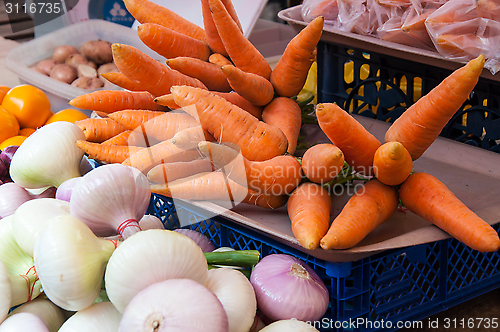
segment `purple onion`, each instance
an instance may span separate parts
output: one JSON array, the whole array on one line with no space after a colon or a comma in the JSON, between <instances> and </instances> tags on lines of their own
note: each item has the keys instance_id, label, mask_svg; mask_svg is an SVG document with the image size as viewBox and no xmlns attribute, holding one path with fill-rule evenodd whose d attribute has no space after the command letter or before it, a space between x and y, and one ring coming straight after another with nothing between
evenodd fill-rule
<instances>
[{"instance_id":1,"label":"purple onion","mask_svg":"<svg viewBox=\"0 0 500 332\"><path fill-rule=\"evenodd\" d=\"M7 174L8 176L8 168L3 160L0 159L0 179L4 178Z\"/></svg>"},{"instance_id":2,"label":"purple onion","mask_svg":"<svg viewBox=\"0 0 500 332\"><path fill-rule=\"evenodd\" d=\"M13 156L19 147L20 146L9 146L0 152L0 160L3 161L3 162L7 168L8 169Z\"/></svg>"},{"instance_id":3,"label":"purple onion","mask_svg":"<svg viewBox=\"0 0 500 332\"><path fill-rule=\"evenodd\" d=\"M176 229L175 231L184 235L190 238L201 248L203 252L211 252L216 249L215 245L204 235L196 231L188 229Z\"/></svg>"},{"instance_id":4,"label":"purple onion","mask_svg":"<svg viewBox=\"0 0 500 332\"><path fill-rule=\"evenodd\" d=\"M70 202L71 194L76 185L81 181L82 177L76 177L67 180L62 183L57 189L55 194L55 198L60 200L64 200L65 201Z\"/></svg>"}]
</instances>

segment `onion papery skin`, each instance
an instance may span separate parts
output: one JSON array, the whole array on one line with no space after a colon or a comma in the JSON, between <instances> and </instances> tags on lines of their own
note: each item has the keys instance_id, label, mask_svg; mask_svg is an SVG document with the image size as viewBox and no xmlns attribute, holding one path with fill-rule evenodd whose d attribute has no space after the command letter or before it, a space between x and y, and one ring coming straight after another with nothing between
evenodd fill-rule
<instances>
[{"instance_id":1,"label":"onion papery skin","mask_svg":"<svg viewBox=\"0 0 500 332\"><path fill-rule=\"evenodd\" d=\"M110 302L106 301L93 304L87 308L79 311L66 320L58 332L82 332L86 331L97 332L109 332L118 331L118 327L122 316Z\"/></svg>"},{"instance_id":2,"label":"onion papery skin","mask_svg":"<svg viewBox=\"0 0 500 332\"><path fill-rule=\"evenodd\" d=\"M69 179L65 181L57 188L55 196L56 199L63 200L69 202L70 202L71 194L75 186L81 181L82 177L74 177L76 178Z\"/></svg>"},{"instance_id":3,"label":"onion papery skin","mask_svg":"<svg viewBox=\"0 0 500 332\"><path fill-rule=\"evenodd\" d=\"M0 260L0 295L1 293L0 302L0 325L7 316L11 305L11 300L12 296L11 289L10 280L7 269L4 264Z\"/></svg>"},{"instance_id":4,"label":"onion papery skin","mask_svg":"<svg viewBox=\"0 0 500 332\"><path fill-rule=\"evenodd\" d=\"M28 312L34 314L40 318L44 323L49 331L50 332L57 332L64 322L65 318L63 311L53 303L47 299L38 298L32 301L26 303L18 307L9 314L9 316L23 312Z\"/></svg>"},{"instance_id":5,"label":"onion papery skin","mask_svg":"<svg viewBox=\"0 0 500 332\"><path fill-rule=\"evenodd\" d=\"M289 320L283 320L277 321L271 324L260 330L260 332L320 332L311 325L299 320L293 319Z\"/></svg>"},{"instance_id":6,"label":"onion papery skin","mask_svg":"<svg viewBox=\"0 0 500 332\"><path fill-rule=\"evenodd\" d=\"M77 125L63 121L59 121L51 123L40 128L26 139L13 156L10 167L10 173L12 180L23 188L36 189L52 186L57 188L62 183L68 179L81 176L79 169L84 152L75 145L76 140L85 140L85 136L83 132Z\"/></svg>"},{"instance_id":7,"label":"onion papery skin","mask_svg":"<svg viewBox=\"0 0 500 332\"><path fill-rule=\"evenodd\" d=\"M51 198L41 198L39 199L31 200L21 205L16 211L13 216L13 223L12 228L14 239L22 250L28 255L33 256L33 250L36 239L46 225L48 221L57 216L70 214L70 206L69 202L64 201Z\"/></svg>"},{"instance_id":8,"label":"onion papery skin","mask_svg":"<svg viewBox=\"0 0 500 332\"><path fill-rule=\"evenodd\" d=\"M158 217L152 215L146 214L139 221L139 226L140 226L142 230L153 229L165 229L164 225Z\"/></svg>"},{"instance_id":9,"label":"onion papery skin","mask_svg":"<svg viewBox=\"0 0 500 332\"><path fill-rule=\"evenodd\" d=\"M0 332L50 332L43 322L37 315L30 313L24 312L8 317L0 326Z\"/></svg>"},{"instance_id":10,"label":"onion papery skin","mask_svg":"<svg viewBox=\"0 0 500 332\"><path fill-rule=\"evenodd\" d=\"M97 168L84 175L81 181L74 188L70 198L71 213L90 227L97 236L103 237L120 234L125 240L131 235L141 230L137 222L146 214L151 197L149 181L144 174L132 167L119 164L109 164Z\"/></svg>"},{"instance_id":11,"label":"onion papery skin","mask_svg":"<svg viewBox=\"0 0 500 332\"><path fill-rule=\"evenodd\" d=\"M115 306L119 312L123 312L130 301L142 290L155 283L170 279L191 279L204 285L207 281L208 265L201 249L196 243L186 236L169 230L150 229L136 233L121 244L112 255L106 267L105 280L106 291L109 299Z\"/></svg>"},{"instance_id":12,"label":"onion papery skin","mask_svg":"<svg viewBox=\"0 0 500 332\"><path fill-rule=\"evenodd\" d=\"M0 219L11 215L15 213L16 209L24 203L34 198L27 191L15 183L11 182L0 185Z\"/></svg>"},{"instance_id":13,"label":"onion papery skin","mask_svg":"<svg viewBox=\"0 0 500 332\"><path fill-rule=\"evenodd\" d=\"M204 235L196 231L188 229L176 229L175 231L187 236L200 246L204 253L205 252L211 252L215 250L216 248L214 244Z\"/></svg>"},{"instance_id":14,"label":"onion papery skin","mask_svg":"<svg viewBox=\"0 0 500 332\"><path fill-rule=\"evenodd\" d=\"M228 332L228 322L226 314L222 305L214 294L204 286L190 279L171 279L153 284L139 292L131 301L124 311L118 332L137 332L141 331L168 332Z\"/></svg>"},{"instance_id":15,"label":"onion papery skin","mask_svg":"<svg viewBox=\"0 0 500 332\"><path fill-rule=\"evenodd\" d=\"M36 240L33 253L36 270L45 294L53 303L66 310L71 311L81 310L91 305L97 297L101 289L104 272L108 260L115 249L115 244L110 241L98 238L93 233L85 224L73 216L69 215L63 215L52 218Z\"/></svg>"},{"instance_id":16,"label":"onion papery skin","mask_svg":"<svg viewBox=\"0 0 500 332\"><path fill-rule=\"evenodd\" d=\"M34 263L32 257L25 253L19 246L15 240L13 234L13 228L14 216L9 216L0 220L0 259L5 265L9 274L14 275L23 275L34 272L33 269Z\"/></svg>"},{"instance_id":17,"label":"onion papery skin","mask_svg":"<svg viewBox=\"0 0 500 332\"><path fill-rule=\"evenodd\" d=\"M207 288L211 290L217 297L222 304L228 318L229 328L229 332L248 332L253 325L257 307L257 303L255 293L251 284L247 278L239 271L229 268L218 268L209 270L208 275Z\"/></svg>"},{"instance_id":18,"label":"onion papery skin","mask_svg":"<svg viewBox=\"0 0 500 332\"><path fill-rule=\"evenodd\" d=\"M314 270L300 260L292 256L283 254L273 254L265 257L256 265L252 272L250 279L255 291L258 307L266 317L274 321L279 320L294 319L302 321L315 321L320 319L326 312L329 302L329 296L328 291L324 283L314 271ZM291 271L299 271L295 274Z\"/></svg>"}]
</instances>

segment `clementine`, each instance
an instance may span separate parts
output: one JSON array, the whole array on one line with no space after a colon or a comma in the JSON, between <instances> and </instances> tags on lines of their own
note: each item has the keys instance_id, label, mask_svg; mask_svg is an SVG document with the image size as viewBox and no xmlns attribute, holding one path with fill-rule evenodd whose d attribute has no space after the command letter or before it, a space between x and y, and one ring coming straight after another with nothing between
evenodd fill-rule
<instances>
[{"instance_id":1,"label":"clementine","mask_svg":"<svg viewBox=\"0 0 500 332\"><path fill-rule=\"evenodd\" d=\"M54 122L60 121L64 121L74 123L77 121L82 120L88 118L88 116L81 112L77 110L73 109L64 109L54 114L49 118L45 124L48 124Z\"/></svg>"},{"instance_id":2,"label":"clementine","mask_svg":"<svg viewBox=\"0 0 500 332\"><path fill-rule=\"evenodd\" d=\"M19 129L19 125L15 117L4 109L4 108L0 106L0 142L2 142L7 139L14 136L18 135Z\"/></svg>"},{"instance_id":3,"label":"clementine","mask_svg":"<svg viewBox=\"0 0 500 332\"><path fill-rule=\"evenodd\" d=\"M39 88L27 84L17 86L9 90L2 102L2 106L16 118L21 128L37 128L43 126L47 120L52 114L50 107L50 102L46 94Z\"/></svg>"}]
</instances>

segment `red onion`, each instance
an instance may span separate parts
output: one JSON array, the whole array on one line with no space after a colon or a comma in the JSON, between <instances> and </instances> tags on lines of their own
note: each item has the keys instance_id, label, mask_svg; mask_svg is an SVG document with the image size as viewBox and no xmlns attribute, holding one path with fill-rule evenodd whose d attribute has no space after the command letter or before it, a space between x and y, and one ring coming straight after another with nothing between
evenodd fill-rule
<instances>
[{"instance_id":1,"label":"red onion","mask_svg":"<svg viewBox=\"0 0 500 332\"><path fill-rule=\"evenodd\" d=\"M329 303L329 296L328 291L324 283L311 267L293 256L282 254L273 254L265 257L257 264L252 272L250 280L254 288L256 294L258 307L264 315L273 320L278 320L295 319L303 321L317 321L325 314Z\"/></svg>"},{"instance_id":2,"label":"red onion","mask_svg":"<svg viewBox=\"0 0 500 332\"><path fill-rule=\"evenodd\" d=\"M82 177L74 177L76 178L72 178L65 181L57 188L55 196L56 199L63 200L69 202L70 200L71 194L75 186L81 181Z\"/></svg>"},{"instance_id":3,"label":"red onion","mask_svg":"<svg viewBox=\"0 0 500 332\"><path fill-rule=\"evenodd\" d=\"M19 147L20 146L9 146L2 150L0 154L0 159L5 165L7 169L8 169L13 156Z\"/></svg>"},{"instance_id":4,"label":"red onion","mask_svg":"<svg viewBox=\"0 0 500 332\"><path fill-rule=\"evenodd\" d=\"M7 174L8 176L8 169L5 163L0 158L0 179L4 178Z\"/></svg>"},{"instance_id":5,"label":"red onion","mask_svg":"<svg viewBox=\"0 0 500 332\"><path fill-rule=\"evenodd\" d=\"M130 302L123 313L118 332L150 331L161 332L228 332L228 320L222 304L209 289L195 281L188 279L169 279L149 286L137 294Z\"/></svg>"},{"instance_id":6,"label":"red onion","mask_svg":"<svg viewBox=\"0 0 500 332\"><path fill-rule=\"evenodd\" d=\"M23 203L32 199L32 196L23 188L13 182L8 182L10 183L5 183L0 186L0 217L3 218L13 214L19 206L23 204Z\"/></svg>"},{"instance_id":7,"label":"red onion","mask_svg":"<svg viewBox=\"0 0 500 332\"><path fill-rule=\"evenodd\" d=\"M216 248L214 244L204 235L196 231L188 229L176 229L175 231L184 235L185 235L190 238L201 248L203 252L212 252Z\"/></svg>"}]
</instances>

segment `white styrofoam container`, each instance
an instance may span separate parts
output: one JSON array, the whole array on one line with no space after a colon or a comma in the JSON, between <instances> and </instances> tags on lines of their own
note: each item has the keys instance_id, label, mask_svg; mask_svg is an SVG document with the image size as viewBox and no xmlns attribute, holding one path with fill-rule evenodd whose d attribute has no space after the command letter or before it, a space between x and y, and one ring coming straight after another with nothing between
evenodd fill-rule
<instances>
[{"instance_id":1,"label":"white styrofoam container","mask_svg":"<svg viewBox=\"0 0 500 332\"><path fill-rule=\"evenodd\" d=\"M100 39L108 41L112 43L120 43L130 45L135 47L157 60L164 61L165 59L144 45L137 35L136 31L130 28L117 24L108 21L96 19L87 21L69 26L24 43L10 51L5 59L6 67L20 78L21 83L27 83L35 86L45 91L51 103L51 111L56 112L66 108L75 108L67 104L70 100L80 95L86 94L95 90L77 88L49 77L30 69L30 66L44 59L51 57L52 53L57 46L64 45L72 45L78 48L86 41ZM112 85L100 89L120 89ZM88 115L91 114L87 111L83 111Z\"/></svg>"}]
</instances>

